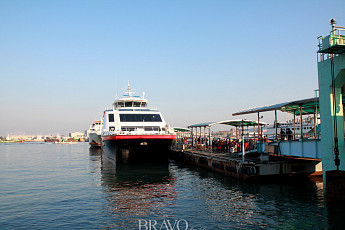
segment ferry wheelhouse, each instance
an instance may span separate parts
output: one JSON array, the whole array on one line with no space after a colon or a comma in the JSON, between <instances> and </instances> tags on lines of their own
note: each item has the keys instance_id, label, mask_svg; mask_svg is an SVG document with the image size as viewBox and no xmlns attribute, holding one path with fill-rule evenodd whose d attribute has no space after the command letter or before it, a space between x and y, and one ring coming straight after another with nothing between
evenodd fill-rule
<instances>
[{"instance_id":1,"label":"ferry wheelhouse","mask_svg":"<svg viewBox=\"0 0 345 230\"><path fill-rule=\"evenodd\" d=\"M162 115L156 108L147 108L148 100L143 97L132 96L134 93L128 84L127 91L124 98L118 99L113 103L112 107L105 110L103 119L102 136L102 142L103 152L111 161L123 163L132 162L153 161L158 161L167 160L169 149L175 137L173 129L169 128Z\"/></svg>"}]
</instances>

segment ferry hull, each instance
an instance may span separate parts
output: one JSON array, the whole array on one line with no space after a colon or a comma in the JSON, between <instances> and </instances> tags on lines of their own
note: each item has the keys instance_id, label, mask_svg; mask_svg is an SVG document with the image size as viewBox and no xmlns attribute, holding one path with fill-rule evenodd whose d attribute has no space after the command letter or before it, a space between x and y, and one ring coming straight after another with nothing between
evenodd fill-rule
<instances>
[{"instance_id":1,"label":"ferry hull","mask_svg":"<svg viewBox=\"0 0 345 230\"><path fill-rule=\"evenodd\" d=\"M119 136L113 136L103 137L103 153L111 162L116 163L130 163L153 162L168 162L168 155L174 136L172 135L161 135L125 136Z\"/></svg>"},{"instance_id":2,"label":"ferry hull","mask_svg":"<svg viewBox=\"0 0 345 230\"><path fill-rule=\"evenodd\" d=\"M89 143L91 147L100 147L102 146L102 142L101 135L97 135L96 133L90 133L89 136Z\"/></svg>"}]
</instances>

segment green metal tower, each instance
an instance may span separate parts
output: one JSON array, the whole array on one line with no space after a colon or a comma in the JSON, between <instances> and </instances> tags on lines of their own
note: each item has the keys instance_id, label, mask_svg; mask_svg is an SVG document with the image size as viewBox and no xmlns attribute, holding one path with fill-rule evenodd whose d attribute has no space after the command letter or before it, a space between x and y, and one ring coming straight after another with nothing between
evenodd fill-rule
<instances>
[{"instance_id":1,"label":"green metal tower","mask_svg":"<svg viewBox=\"0 0 345 230\"><path fill-rule=\"evenodd\" d=\"M339 174L341 170L345 170L345 156L344 133L344 114L343 99L345 79L345 27L335 26L335 20L331 18L330 22L332 26L332 29L329 36L323 37L319 37L318 64L319 95L319 99L321 120L321 139L322 159L324 180L326 187L326 195L330 187L327 183L328 178L326 173L329 171L336 170ZM345 198L345 189L343 192Z\"/></svg>"}]
</instances>

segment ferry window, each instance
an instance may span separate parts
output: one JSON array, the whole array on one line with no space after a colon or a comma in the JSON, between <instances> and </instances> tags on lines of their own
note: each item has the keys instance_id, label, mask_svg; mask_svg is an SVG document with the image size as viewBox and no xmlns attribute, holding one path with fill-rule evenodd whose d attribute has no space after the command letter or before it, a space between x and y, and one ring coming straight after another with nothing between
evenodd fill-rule
<instances>
[{"instance_id":1,"label":"ferry window","mask_svg":"<svg viewBox=\"0 0 345 230\"><path fill-rule=\"evenodd\" d=\"M125 107L132 107L132 102L125 102Z\"/></svg>"},{"instance_id":2,"label":"ferry window","mask_svg":"<svg viewBox=\"0 0 345 230\"><path fill-rule=\"evenodd\" d=\"M109 122L114 122L114 114L108 114L108 118Z\"/></svg>"},{"instance_id":3,"label":"ferry window","mask_svg":"<svg viewBox=\"0 0 345 230\"><path fill-rule=\"evenodd\" d=\"M135 131L136 127L121 127L121 131Z\"/></svg>"},{"instance_id":4,"label":"ferry window","mask_svg":"<svg viewBox=\"0 0 345 230\"><path fill-rule=\"evenodd\" d=\"M123 122L161 122L162 120L159 114L120 114L120 121Z\"/></svg>"},{"instance_id":5,"label":"ferry window","mask_svg":"<svg viewBox=\"0 0 345 230\"><path fill-rule=\"evenodd\" d=\"M146 107L146 103L143 102L141 105L141 107Z\"/></svg>"},{"instance_id":6,"label":"ferry window","mask_svg":"<svg viewBox=\"0 0 345 230\"><path fill-rule=\"evenodd\" d=\"M132 107L140 107L140 104L142 103L138 102L134 102L134 106Z\"/></svg>"},{"instance_id":7,"label":"ferry window","mask_svg":"<svg viewBox=\"0 0 345 230\"><path fill-rule=\"evenodd\" d=\"M159 127L158 126L156 127L147 126L143 129L146 131L159 131Z\"/></svg>"},{"instance_id":8,"label":"ferry window","mask_svg":"<svg viewBox=\"0 0 345 230\"><path fill-rule=\"evenodd\" d=\"M124 103L123 102L119 102L117 103L118 107L124 107Z\"/></svg>"}]
</instances>

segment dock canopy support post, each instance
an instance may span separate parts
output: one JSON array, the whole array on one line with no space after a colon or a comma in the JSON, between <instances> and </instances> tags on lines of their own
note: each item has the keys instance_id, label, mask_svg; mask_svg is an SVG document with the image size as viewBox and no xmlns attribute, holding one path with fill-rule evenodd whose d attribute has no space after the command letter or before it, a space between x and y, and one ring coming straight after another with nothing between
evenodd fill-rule
<instances>
[{"instance_id":1,"label":"dock canopy support post","mask_svg":"<svg viewBox=\"0 0 345 230\"><path fill-rule=\"evenodd\" d=\"M204 141L205 151L207 146L206 135L206 126L204 126Z\"/></svg>"},{"instance_id":2,"label":"dock canopy support post","mask_svg":"<svg viewBox=\"0 0 345 230\"><path fill-rule=\"evenodd\" d=\"M247 140L249 140L249 125L247 125Z\"/></svg>"},{"instance_id":3,"label":"dock canopy support post","mask_svg":"<svg viewBox=\"0 0 345 230\"><path fill-rule=\"evenodd\" d=\"M314 137L316 140L316 110L314 107L313 115L314 115L313 119L314 125Z\"/></svg>"},{"instance_id":4,"label":"dock canopy support post","mask_svg":"<svg viewBox=\"0 0 345 230\"><path fill-rule=\"evenodd\" d=\"M293 139L296 140L296 124L295 120L296 116L296 110L293 110L293 116L294 114L293 118L294 126L294 130Z\"/></svg>"},{"instance_id":5,"label":"dock canopy support post","mask_svg":"<svg viewBox=\"0 0 345 230\"><path fill-rule=\"evenodd\" d=\"M260 115L258 111L258 141L260 141ZM254 129L255 131L255 128ZM255 136L255 135L254 134L254 136Z\"/></svg>"},{"instance_id":6,"label":"dock canopy support post","mask_svg":"<svg viewBox=\"0 0 345 230\"><path fill-rule=\"evenodd\" d=\"M302 114L302 105L299 106L299 111L300 115L299 113L300 118L300 122L301 136L301 140L303 140L303 129Z\"/></svg>"},{"instance_id":7,"label":"dock canopy support post","mask_svg":"<svg viewBox=\"0 0 345 230\"><path fill-rule=\"evenodd\" d=\"M277 131L277 125L278 127L277 122L277 110L275 110L275 139L278 140Z\"/></svg>"},{"instance_id":8,"label":"dock canopy support post","mask_svg":"<svg viewBox=\"0 0 345 230\"><path fill-rule=\"evenodd\" d=\"M244 135L242 135L242 163L244 163L245 159L245 148L244 139Z\"/></svg>"},{"instance_id":9,"label":"dock canopy support post","mask_svg":"<svg viewBox=\"0 0 345 230\"><path fill-rule=\"evenodd\" d=\"M253 125L253 136L254 140L256 136L255 128L255 125Z\"/></svg>"},{"instance_id":10,"label":"dock canopy support post","mask_svg":"<svg viewBox=\"0 0 345 230\"><path fill-rule=\"evenodd\" d=\"M192 137L192 151L194 147L194 137L193 133L194 129L192 126L192 131L190 132Z\"/></svg>"},{"instance_id":11,"label":"dock canopy support post","mask_svg":"<svg viewBox=\"0 0 345 230\"><path fill-rule=\"evenodd\" d=\"M199 141L200 139L200 150L201 150L202 136L202 128L200 125L200 134L199 139L200 137Z\"/></svg>"},{"instance_id":12,"label":"dock canopy support post","mask_svg":"<svg viewBox=\"0 0 345 230\"><path fill-rule=\"evenodd\" d=\"M211 135L211 128L209 125L209 147L211 150L212 153L212 148Z\"/></svg>"}]
</instances>

